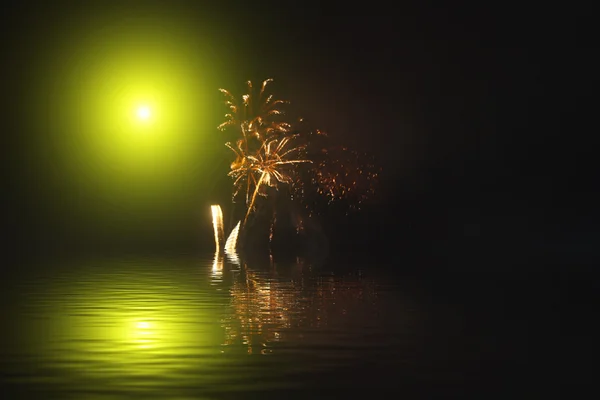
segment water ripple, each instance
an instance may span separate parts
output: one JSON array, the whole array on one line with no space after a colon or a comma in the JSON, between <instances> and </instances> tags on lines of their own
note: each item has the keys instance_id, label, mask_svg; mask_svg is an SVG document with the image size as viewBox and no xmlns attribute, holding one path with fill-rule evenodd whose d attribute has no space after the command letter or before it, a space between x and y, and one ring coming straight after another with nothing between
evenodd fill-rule
<instances>
[{"instance_id":1,"label":"water ripple","mask_svg":"<svg viewBox=\"0 0 600 400\"><path fill-rule=\"evenodd\" d=\"M318 276L313 273L308 263L293 265L233 265L227 260L207 258L197 260L132 260L94 261L86 264L56 269L54 275L41 265L17 283L16 299L7 312L14 317L12 334L2 341L0 367L15 390L44 390L48 393L62 393L61 398L102 398L120 396L124 398L135 392L149 396L153 390L172 390L173 397L204 393L214 396L232 391L292 388L300 384L297 373L313 374L360 362L398 358L399 351L416 343L419 334L411 326L416 314L388 293L381 293L376 282L359 276Z\"/></svg>"}]
</instances>

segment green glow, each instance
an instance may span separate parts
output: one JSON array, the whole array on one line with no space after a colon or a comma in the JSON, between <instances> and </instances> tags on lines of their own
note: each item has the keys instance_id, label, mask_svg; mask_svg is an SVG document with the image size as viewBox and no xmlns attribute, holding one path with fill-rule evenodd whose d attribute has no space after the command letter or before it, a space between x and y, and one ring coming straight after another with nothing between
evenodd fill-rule
<instances>
[{"instance_id":1,"label":"green glow","mask_svg":"<svg viewBox=\"0 0 600 400\"><path fill-rule=\"evenodd\" d=\"M201 33L208 28L188 18L184 13L170 7L150 15L142 11L129 15L101 15L79 20L75 19L63 36L52 39L51 50L41 54L30 67L26 109L32 140L28 140L28 159L36 164L36 180L53 183L58 191L85 201L90 224L105 224L112 230L125 214L130 218L160 218L167 220L182 202L201 191L199 185L214 168L210 167L213 149L223 147L215 128L222 116L222 105L216 89L223 84L222 65L228 62L213 51L221 44L214 41L221 39ZM111 224L107 216L116 218Z\"/></svg>"}]
</instances>

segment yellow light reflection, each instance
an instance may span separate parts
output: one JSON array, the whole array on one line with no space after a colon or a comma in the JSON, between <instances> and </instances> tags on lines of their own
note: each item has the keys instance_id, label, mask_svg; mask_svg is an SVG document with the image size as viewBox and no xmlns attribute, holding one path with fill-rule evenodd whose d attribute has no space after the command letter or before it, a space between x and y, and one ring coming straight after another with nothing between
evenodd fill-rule
<instances>
[{"instance_id":1,"label":"yellow light reflection","mask_svg":"<svg viewBox=\"0 0 600 400\"><path fill-rule=\"evenodd\" d=\"M138 328L141 329L146 329L150 328L150 324L147 322L138 322L137 325Z\"/></svg>"},{"instance_id":2,"label":"yellow light reflection","mask_svg":"<svg viewBox=\"0 0 600 400\"><path fill-rule=\"evenodd\" d=\"M46 367L59 369L69 376L81 374L87 378L111 380L153 375L163 376L183 367L206 375L204 379L211 382L210 371L217 367L223 335L219 322L221 314L228 305L227 297L214 296L214 288L201 285L197 280L196 259L186 261L162 263L144 260L100 263L94 267L80 266L67 274L57 274L56 279L49 280L39 293L45 300L31 303L33 312L44 317L31 320L24 331L33 333L23 338L24 350ZM209 302L188 301L199 296ZM198 359L205 360L197 365Z\"/></svg>"},{"instance_id":3,"label":"yellow light reflection","mask_svg":"<svg viewBox=\"0 0 600 400\"><path fill-rule=\"evenodd\" d=\"M220 250L221 249L217 249L214 256L212 270L212 278L213 284L216 283L220 283L222 280L224 263L223 256Z\"/></svg>"},{"instance_id":4,"label":"yellow light reflection","mask_svg":"<svg viewBox=\"0 0 600 400\"><path fill-rule=\"evenodd\" d=\"M152 328L152 325L148 322L144 321L140 321L135 324L136 329L134 330L133 337L133 341L137 344L140 349L151 349L156 342L156 338L152 337L155 333Z\"/></svg>"}]
</instances>

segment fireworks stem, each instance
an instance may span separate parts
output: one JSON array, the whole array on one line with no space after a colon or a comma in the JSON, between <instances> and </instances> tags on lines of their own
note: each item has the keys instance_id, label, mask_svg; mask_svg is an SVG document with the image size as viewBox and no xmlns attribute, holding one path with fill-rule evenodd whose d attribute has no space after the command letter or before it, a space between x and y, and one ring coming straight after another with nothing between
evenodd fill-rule
<instances>
[{"instance_id":1,"label":"fireworks stem","mask_svg":"<svg viewBox=\"0 0 600 400\"><path fill-rule=\"evenodd\" d=\"M248 207L248 208L243 224L245 225L250 213L252 209L257 195L263 180L266 175L266 171L262 173L260 178L256 185L251 201Z\"/></svg>"}]
</instances>

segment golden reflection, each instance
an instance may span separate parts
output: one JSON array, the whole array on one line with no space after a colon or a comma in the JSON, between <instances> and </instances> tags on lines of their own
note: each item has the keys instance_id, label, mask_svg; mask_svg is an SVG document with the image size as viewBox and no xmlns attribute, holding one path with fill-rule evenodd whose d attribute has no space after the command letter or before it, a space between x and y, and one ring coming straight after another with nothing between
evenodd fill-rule
<instances>
[{"instance_id":1,"label":"golden reflection","mask_svg":"<svg viewBox=\"0 0 600 400\"><path fill-rule=\"evenodd\" d=\"M238 237L241 221L239 221L232 231L227 240L225 244L225 248L224 249L225 253L228 257L231 262L239 266L240 264L240 260L237 254L236 249L237 249Z\"/></svg>"},{"instance_id":2,"label":"golden reflection","mask_svg":"<svg viewBox=\"0 0 600 400\"><path fill-rule=\"evenodd\" d=\"M223 274L223 270L224 264L223 255L219 248L217 249L214 256L212 268L212 272L211 276L213 280L213 282L216 281L221 281Z\"/></svg>"},{"instance_id":3,"label":"golden reflection","mask_svg":"<svg viewBox=\"0 0 600 400\"><path fill-rule=\"evenodd\" d=\"M302 345L310 345L310 339L304 333L316 328L348 326L354 323L364 323L375 315L373 310L376 293L374 283L356 277L346 278L332 277L313 279L303 276L308 267L299 258L291 270L293 275L283 279L277 275L277 266L272 263L270 271L257 271L250 268L244 263L240 274L230 288L232 313L222 318L222 325L225 331L224 351L233 351L241 349L249 354L268 354L284 351L285 344Z\"/></svg>"}]
</instances>

